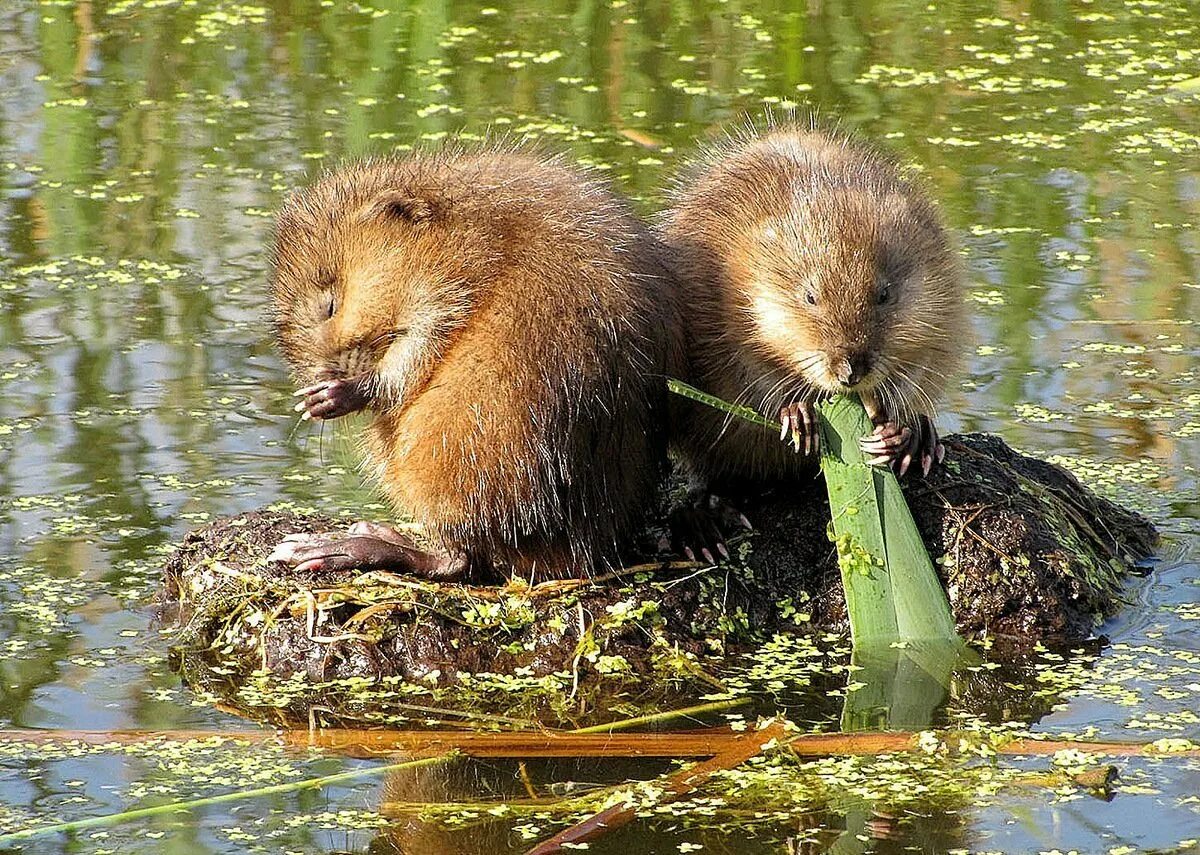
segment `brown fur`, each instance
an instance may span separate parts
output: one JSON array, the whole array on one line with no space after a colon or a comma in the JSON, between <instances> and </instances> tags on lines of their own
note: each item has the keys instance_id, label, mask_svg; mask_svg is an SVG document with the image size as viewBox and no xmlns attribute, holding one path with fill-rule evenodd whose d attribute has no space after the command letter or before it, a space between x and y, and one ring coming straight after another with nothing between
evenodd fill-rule
<instances>
[{"instance_id":1,"label":"brown fur","mask_svg":"<svg viewBox=\"0 0 1200 855\"><path fill-rule=\"evenodd\" d=\"M679 359L679 347L663 330L677 330L658 243L622 202L594 178L552 159L495 147L476 151L455 148L398 159L365 161L328 175L290 199L278 217L273 286L279 343L300 379L370 374L374 417L364 442L370 467L397 508L413 517L443 550L467 553L475 572L494 565L529 578L583 574L614 562L637 528L656 490L665 456L666 411L664 376Z\"/></svg>"},{"instance_id":2,"label":"brown fur","mask_svg":"<svg viewBox=\"0 0 1200 855\"><path fill-rule=\"evenodd\" d=\"M680 283L691 380L706 392L750 406L775 419L784 404L815 400L840 390L829 366L853 351L870 353L875 369L859 387L865 400L876 399L896 421L907 423L918 414L932 415L947 376L960 362L967 326L957 254L933 203L889 158L845 136L790 124L734 138L704 154L682 181L662 227ZM678 402L678 449L697 483L782 479L810 471L813 462L761 428L690 402ZM882 286L891 280L888 302L879 303ZM818 302L805 302L810 289Z\"/></svg>"}]
</instances>

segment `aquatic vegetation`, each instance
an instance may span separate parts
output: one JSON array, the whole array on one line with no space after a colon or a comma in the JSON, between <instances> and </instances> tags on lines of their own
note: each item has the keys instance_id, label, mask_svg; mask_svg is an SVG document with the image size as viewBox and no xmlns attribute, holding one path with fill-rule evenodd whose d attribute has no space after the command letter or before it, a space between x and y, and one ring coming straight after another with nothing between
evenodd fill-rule
<instances>
[{"instance_id":1,"label":"aquatic vegetation","mask_svg":"<svg viewBox=\"0 0 1200 855\"><path fill-rule=\"evenodd\" d=\"M895 476L886 469L871 469L857 443L872 429L866 412L855 396L839 396L818 406L821 436L821 473L827 489L831 514L830 538L835 544L851 635L856 645L884 645L906 641L942 641L961 646L948 603ZM678 380L669 379L670 391L750 422L772 432L783 427L747 407L726 402ZM793 426L792 439L799 451L799 433Z\"/></svg>"},{"instance_id":2,"label":"aquatic vegetation","mask_svg":"<svg viewBox=\"0 0 1200 855\"><path fill-rule=\"evenodd\" d=\"M375 518L388 511L359 480L354 452L337 432L297 425L286 417L289 384L268 343L262 250L281 194L339 159L492 132L528 135L598 167L650 213L693 141L762 110L819 107L916 162L961 239L972 285L976 354L943 414L948 430L993 431L1035 456L1060 462L1100 494L1150 515L1167 537L1153 577L1127 582L1125 614L1101 627L1111 646L1043 651L1021 666L994 656L954 682L937 721L1081 738L1196 739L1195 585L1200 483L1196 163L1199 144L1196 10L1185 0L1013 6L912 3L663 5L526 0L490 6L391 2L267 4L229 0L13 0L0 18L5 97L0 105L0 536L0 724L39 727L242 728L221 706L228 693L179 685L146 612L164 547L207 520L267 505ZM661 766L525 766L540 800L624 787L644 810L620 846L686 851L777 852L887 831L952 852L1183 851L1196 845L1195 761L1122 760L1111 806L1064 780L1047 787L1048 762L974 760L953 792L964 758L938 756L801 762L772 754L680 802L658 803L651 785ZM517 765L466 764L457 790L433 789L442 809L384 785L385 814L377 781L209 810L200 817L93 830L49 851L156 853L169 843L221 853L362 850L379 834L410 844L416 816L446 833L424 851L517 852L602 805L612 791L555 807L531 804ZM340 772L348 761L203 742L134 752L115 746L0 749L2 830ZM716 676L699 663L723 644L658 654L698 696L753 701L703 720L749 725L780 708L804 728L838 729L846 696L864 693L843 638L768 634ZM514 724L448 714L427 684L335 686L340 713L391 705L388 716L498 728ZM478 683L497 706L528 689L532 707L578 713L569 676ZM321 681L255 677L243 684L245 705L263 715L314 696ZM771 607L799 629L823 620L823 589L790 593ZM584 710L589 722L697 701L639 698L631 681L611 712ZM931 802L904 801L891 820L862 807L862 795L905 795L928 786ZM487 602L469 618L502 637L524 614ZM655 617L638 596L604 619L653 632ZM738 569L698 577L710 603L747 584ZM588 648L619 686L622 652ZM731 608L722 632L754 627L758 614ZM822 810L810 797L841 786L847 797Z\"/></svg>"}]
</instances>

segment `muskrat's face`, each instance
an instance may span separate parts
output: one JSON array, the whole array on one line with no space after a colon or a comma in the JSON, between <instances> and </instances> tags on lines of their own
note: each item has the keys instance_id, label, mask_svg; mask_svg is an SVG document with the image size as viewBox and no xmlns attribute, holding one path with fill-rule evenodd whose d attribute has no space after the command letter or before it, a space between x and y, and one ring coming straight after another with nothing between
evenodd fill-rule
<instances>
[{"instance_id":1,"label":"muskrat's face","mask_svg":"<svg viewBox=\"0 0 1200 855\"><path fill-rule=\"evenodd\" d=\"M277 226L272 287L276 311L275 326L281 348L302 382L341 378L362 380L377 405L396 406L427 381L449 337L469 312L471 296L463 287L462 265L453 254L463 248L447 238L449 214L438 200L399 188L385 188L365 194L360 187L335 174L291 199L280 214Z\"/></svg>"},{"instance_id":2,"label":"muskrat's face","mask_svg":"<svg viewBox=\"0 0 1200 855\"><path fill-rule=\"evenodd\" d=\"M743 266L734 274L744 277L748 304L744 307L751 340L772 361L781 363L822 392L867 391L886 383L901 384L929 359L923 349L943 350L956 325L940 323L960 313L955 255L932 207L919 197L895 190L883 192L837 187L797 196L794 204L783 215L766 218L746 238Z\"/></svg>"}]
</instances>

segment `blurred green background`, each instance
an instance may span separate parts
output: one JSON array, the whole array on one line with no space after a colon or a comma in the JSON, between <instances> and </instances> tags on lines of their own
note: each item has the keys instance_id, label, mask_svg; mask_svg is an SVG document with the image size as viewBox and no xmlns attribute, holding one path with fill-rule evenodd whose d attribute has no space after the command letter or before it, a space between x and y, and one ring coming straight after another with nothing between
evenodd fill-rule
<instances>
[{"instance_id":1,"label":"blurred green background","mask_svg":"<svg viewBox=\"0 0 1200 855\"><path fill-rule=\"evenodd\" d=\"M230 719L179 687L145 611L164 545L207 518L283 501L382 517L388 510L360 482L345 444L296 421L287 403L291 385L272 347L265 307L265 262L271 214L287 190L346 158L432 145L453 134L531 136L599 167L650 216L660 209L672 176L696 146L767 112L815 111L884 144L925 171L965 251L975 318L972 361L946 403L945 428L996 431L1021 449L1067 462L1097 487L1153 513L1168 534L1163 570L1114 633L1145 641L1169 638L1196 682L1197 643L1172 608L1195 599L1200 451L1200 238L1200 7L1190 0L941 2L520 1L488 7L445 0L239 3L150 0L91 2L0 0L0 727L228 726ZM71 805L70 779L92 780L85 813L116 809L156 774L125 760L38 761L0 755L0 825ZM1196 813L1183 802L1196 771L1157 784L1171 808L1122 812L1135 840L1174 845ZM1161 717L1138 736L1197 734L1196 720L1166 728L1174 700L1147 695ZM1052 842L1093 851L1108 845L1086 816ZM1083 705L1063 715L1121 731L1129 711ZM250 851L219 835L212 851ZM1002 814L978 822L1003 830Z\"/></svg>"}]
</instances>

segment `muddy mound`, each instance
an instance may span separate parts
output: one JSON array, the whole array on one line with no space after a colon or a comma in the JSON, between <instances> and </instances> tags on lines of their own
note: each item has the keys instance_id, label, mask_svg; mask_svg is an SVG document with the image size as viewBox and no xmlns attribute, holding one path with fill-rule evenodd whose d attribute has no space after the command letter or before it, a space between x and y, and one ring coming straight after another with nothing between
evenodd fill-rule
<instances>
[{"instance_id":1,"label":"muddy mound","mask_svg":"<svg viewBox=\"0 0 1200 855\"><path fill-rule=\"evenodd\" d=\"M834 550L826 534L830 513L819 478L794 489L742 501L757 530L732 543L735 560L718 568L652 556L620 573L593 580L493 587L435 584L385 572L303 575L265 558L287 533L331 531L346 524L329 518L263 511L222 519L189 534L167 560L160 599L164 624L174 627L181 668L220 666L219 673L231 679L249 672L315 681L386 678L413 685L437 686L489 677L495 684L558 675L573 689L608 680L706 683L704 659L783 631L824 631L844 629L845 613ZM961 632L1033 640L1082 638L1119 607L1123 580L1152 550L1156 534L1147 520L1094 495L1063 469L1019 454L992 435L950 436L945 464L925 480L912 480L904 490L948 594Z\"/></svg>"}]
</instances>

